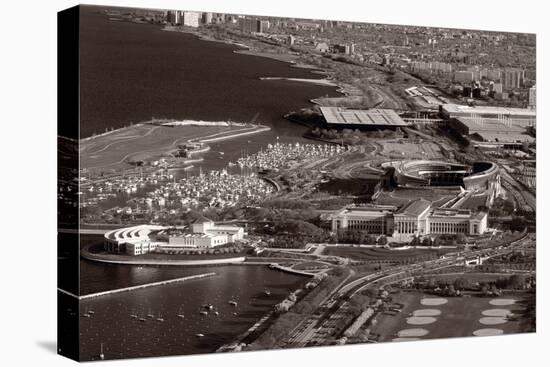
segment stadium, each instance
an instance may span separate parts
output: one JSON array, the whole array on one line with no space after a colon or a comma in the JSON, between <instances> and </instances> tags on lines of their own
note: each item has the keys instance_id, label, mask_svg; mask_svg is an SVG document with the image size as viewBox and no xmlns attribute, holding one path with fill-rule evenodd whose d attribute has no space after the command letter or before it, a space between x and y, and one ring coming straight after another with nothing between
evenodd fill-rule
<instances>
[{"instance_id":1,"label":"stadium","mask_svg":"<svg viewBox=\"0 0 550 367\"><path fill-rule=\"evenodd\" d=\"M467 190L485 189L489 189L494 182L499 182L500 178L498 166L490 162L475 162L471 165L440 161L418 160L405 160L403 161L388 162L381 165L387 169L393 169L393 178L396 184L401 187L417 188L422 187L461 187Z\"/></svg>"}]
</instances>

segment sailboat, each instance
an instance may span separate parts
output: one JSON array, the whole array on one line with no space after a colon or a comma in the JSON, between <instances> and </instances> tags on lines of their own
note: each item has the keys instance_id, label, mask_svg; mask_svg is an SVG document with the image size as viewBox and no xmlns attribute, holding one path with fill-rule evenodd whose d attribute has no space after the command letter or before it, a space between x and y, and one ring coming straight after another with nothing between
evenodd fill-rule
<instances>
[{"instance_id":1,"label":"sailboat","mask_svg":"<svg viewBox=\"0 0 550 367\"><path fill-rule=\"evenodd\" d=\"M160 315L160 311L159 314L156 320L160 322L164 322L164 318L162 318L161 313Z\"/></svg>"},{"instance_id":2,"label":"sailboat","mask_svg":"<svg viewBox=\"0 0 550 367\"><path fill-rule=\"evenodd\" d=\"M184 319L183 318L185 317L183 311L182 312L182 308L181 306L178 312L177 317Z\"/></svg>"},{"instance_id":3,"label":"sailboat","mask_svg":"<svg viewBox=\"0 0 550 367\"><path fill-rule=\"evenodd\" d=\"M101 351L99 356L101 360L104 360L105 356L103 350L103 343L101 343Z\"/></svg>"}]
</instances>

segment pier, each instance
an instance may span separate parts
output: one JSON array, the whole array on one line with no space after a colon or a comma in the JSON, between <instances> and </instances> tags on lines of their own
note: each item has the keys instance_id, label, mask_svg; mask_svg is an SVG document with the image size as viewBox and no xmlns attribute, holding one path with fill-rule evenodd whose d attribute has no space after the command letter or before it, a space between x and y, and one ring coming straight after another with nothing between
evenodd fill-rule
<instances>
[{"instance_id":1,"label":"pier","mask_svg":"<svg viewBox=\"0 0 550 367\"><path fill-rule=\"evenodd\" d=\"M186 281L196 279L200 279L217 275L215 272L210 272L208 273L201 274L178 278L162 281L133 286L100 292L79 296L77 296L69 292L64 291L60 289L59 290L66 294L77 298L81 300L109 295L123 292L127 292L151 287L164 285Z\"/></svg>"},{"instance_id":2,"label":"pier","mask_svg":"<svg viewBox=\"0 0 550 367\"><path fill-rule=\"evenodd\" d=\"M290 268L291 267L286 267L276 263L271 263L269 266L270 268L298 275L308 276L312 277L316 275L313 273L308 272Z\"/></svg>"}]
</instances>

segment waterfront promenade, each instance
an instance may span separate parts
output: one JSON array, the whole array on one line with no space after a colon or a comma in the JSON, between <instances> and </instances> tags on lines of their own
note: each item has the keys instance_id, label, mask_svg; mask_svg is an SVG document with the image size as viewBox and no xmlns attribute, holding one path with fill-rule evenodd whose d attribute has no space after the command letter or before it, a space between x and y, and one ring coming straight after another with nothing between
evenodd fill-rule
<instances>
[{"instance_id":1,"label":"waterfront promenade","mask_svg":"<svg viewBox=\"0 0 550 367\"><path fill-rule=\"evenodd\" d=\"M131 256L102 253L93 253L89 251L91 244L81 249L80 254L82 258L93 261L115 264L140 265L154 265L152 266L167 265L192 266L233 264L244 263L246 257L242 256L223 258L218 258L195 260L169 259L170 258L162 259L147 259L137 256Z\"/></svg>"}]
</instances>

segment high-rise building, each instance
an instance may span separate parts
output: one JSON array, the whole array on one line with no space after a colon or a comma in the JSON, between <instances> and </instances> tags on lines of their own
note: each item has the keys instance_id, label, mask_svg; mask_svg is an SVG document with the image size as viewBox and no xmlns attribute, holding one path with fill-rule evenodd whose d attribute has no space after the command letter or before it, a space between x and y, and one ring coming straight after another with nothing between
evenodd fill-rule
<instances>
[{"instance_id":1,"label":"high-rise building","mask_svg":"<svg viewBox=\"0 0 550 367\"><path fill-rule=\"evenodd\" d=\"M210 12L206 12L202 14L202 20L203 24L211 24L213 19L213 14Z\"/></svg>"},{"instance_id":2,"label":"high-rise building","mask_svg":"<svg viewBox=\"0 0 550 367\"><path fill-rule=\"evenodd\" d=\"M265 33L268 31L270 24L268 20L260 20L258 19L256 23L256 32L261 33Z\"/></svg>"},{"instance_id":3,"label":"high-rise building","mask_svg":"<svg viewBox=\"0 0 550 367\"><path fill-rule=\"evenodd\" d=\"M494 83L492 86L492 90L496 93L502 93L503 91L503 87L502 83Z\"/></svg>"},{"instance_id":4,"label":"high-rise building","mask_svg":"<svg viewBox=\"0 0 550 367\"><path fill-rule=\"evenodd\" d=\"M255 32L255 26L256 24L254 19L248 18L240 18L239 21L239 27L242 32L246 33L250 33Z\"/></svg>"},{"instance_id":5,"label":"high-rise building","mask_svg":"<svg viewBox=\"0 0 550 367\"><path fill-rule=\"evenodd\" d=\"M516 89L521 87L523 83L524 79L524 70L516 68L505 68L502 74L502 82L504 89Z\"/></svg>"},{"instance_id":6,"label":"high-rise building","mask_svg":"<svg viewBox=\"0 0 550 367\"><path fill-rule=\"evenodd\" d=\"M529 107L533 109L537 108L536 107L536 87L534 84L529 90Z\"/></svg>"},{"instance_id":7,"label":"high-rise building","mask_svg":"<svg viewBox=\"0 0 550 367\"><path fill-rule=\"evenodd\" d=\"M195 28L199 26L200 12L195 12L185 11L181 13L181 22L184 26L193 27Z\"/></svg>"},{"instance_id":8,"label":"high-rise building","mask_svg":"<svg viewBox=\"0 0 550 367\"><path fill-rule=\"evenodd\" d=\"M487 69L486 74L486 78L490 80L496 81L501 79L501 70Z\"/></svg>"},{"instance_id":9,"label":"high-rise building","mask_svg":"<svg viewBox=\"0 0 550 367\"><path fill-rule=\"evenodd\" d=\"M293 35L289 35L287 38L287 44L291 46L294 45L295 41L295 37Z\"/></svg>"},{"instance_id":10,"label":"high-rise building","mask_svg":"<svg viewBox=\"0 0 550 367\"><path fill-rule=\"evenodd\" d=\"M167 22L173 25L176 25L181 23L180 14L180 12L175 10L169 10L167 13Z\"/></svg>"},{"instance_id":11,"label":"high-rise building","mask_svg":"<svg viewBox=\"0 0 550 367\"><path fill-rule=\"evenodd\" d=\"M458 83L471 83L474 79L474 73L471 71L455 71L454 74L454 81Z\"/></svg>"}]
</instances>

